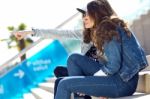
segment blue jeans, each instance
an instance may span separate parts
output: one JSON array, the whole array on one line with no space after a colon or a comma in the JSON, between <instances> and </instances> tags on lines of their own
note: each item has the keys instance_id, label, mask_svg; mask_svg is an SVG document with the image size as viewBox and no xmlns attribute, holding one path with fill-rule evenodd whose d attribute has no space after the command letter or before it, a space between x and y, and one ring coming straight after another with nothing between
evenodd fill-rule
<instances>
[{"instance_id":1,"label":"blue jeans","mask_svg":"<svg viewBox=\"0 0 150 99\"><path fill-rule=\"evenodd\" d=\"M54 93L54 99L57 91L57 87L59 83L63 78L64 77L60 77L55 80ZM77 95L79 94L74 93L74 99L91 99L91 97L87 95L81 96Z\"/></svg>"},{"instance_id":2,"label":"blue jeans","mask_svg":"<svg viewBox=\"0 0 150 99\"><path fill-rule=\"evenodd\" d=\"M84 94L98 97L101 96L114 98L119 97L132 95L135 91L137 86L138 78L138 74L133 77L132 79L127 82L124 82L117 73L113 75L107 76L93 76L94 73L98 71L101 67L98 62L93 61L93 60L88 58L87 56L83 56L78 54L73 54L68 58L68 62L67 64L68 70L70 77L66 77L61 80L58 85L55 99L70 99L71 93L75 93L79 92L80 93L84 93ZM79 76L76 76L77 75ZM84 75L86 76L83 76Z\"/></svg>"}]
</instances>

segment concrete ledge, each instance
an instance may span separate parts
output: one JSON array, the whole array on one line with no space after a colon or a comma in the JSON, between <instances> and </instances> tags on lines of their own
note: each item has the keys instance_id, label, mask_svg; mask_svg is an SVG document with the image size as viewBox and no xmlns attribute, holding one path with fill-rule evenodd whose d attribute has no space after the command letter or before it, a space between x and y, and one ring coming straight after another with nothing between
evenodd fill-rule
<instances>
[{"instance_id":1,"label":"concrete ledge","mask_svg":"<svg viewBox=\"0 0 150 99\"><path fill-rule=\"evenodd\" d=\"M134 95L130 96L123 97L115 98L108 98L111 99L145 99L150 98L150 94L140 93L135 93ZM92 97L92 99L99 99L99 97Z\"/></svg>"},{"instance_id":2,"label":"concrete ledge","mask_svg":"<svg viewBox=\"0 0 150 99\"><path fill-rule=\"evenodd\" d=\"M146 93L150 93L150 85L149 87L150 81L150 66L148 66L148 67L143 70L139 73L139 78L138 85L136 91L139 92ZM150 55L148 55L147 58L149 65L150 65Z\"/></svg>"},{"instance_id":3,"label":"concrete ledge","mask_svg":"<svg viewBox=\"0 0 150 99\"><path fill-rule=\"evenodd\" d=\"M150 94L142 94L140 95L136 95L124 97L116 98L109 98L112 99L149 99L150 98Z\"/></svg>"}]
</instances>

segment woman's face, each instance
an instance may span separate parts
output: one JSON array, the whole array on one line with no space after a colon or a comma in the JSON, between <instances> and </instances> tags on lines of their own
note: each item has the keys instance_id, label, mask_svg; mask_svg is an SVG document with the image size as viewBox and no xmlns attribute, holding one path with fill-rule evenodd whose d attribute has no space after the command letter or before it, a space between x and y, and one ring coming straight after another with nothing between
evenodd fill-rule
<instances>
[{"instance_id":1,"label":"woman's face","mask_svg":"<svg viewBox=\"0 0 150 99\"><path fill-rule=\"evenodd\" d=\"M91 18L90 17L88 14L84 14L86 15L83 15L83 23L85 28L93 28L94 24L94 20Z\"/></svg>"}]
</instances>

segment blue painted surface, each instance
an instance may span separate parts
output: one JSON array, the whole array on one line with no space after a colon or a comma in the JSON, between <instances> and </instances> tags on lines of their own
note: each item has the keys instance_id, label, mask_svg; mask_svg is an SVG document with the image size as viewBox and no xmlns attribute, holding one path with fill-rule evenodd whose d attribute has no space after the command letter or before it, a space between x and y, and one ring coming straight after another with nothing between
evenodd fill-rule
<instances>
[{"instance_id":1,"label":"blue painted surface","mask_svg":"<svg viewBox=\"0 0 150 99\"><path fill-rule=\"evenodd\" d=\"M9 72L1 77L0 80L0 99L13 99L16 97L22 97L23 93L27 92L33 87L37 86L37 84L44 80L47 76L53 76L53 72L54 68L58 65L65 65L67 60L68 54L64 48L59 42L60 41L53 41L52 43L47 46L39 52L30 58L24 61L20 64L19 64Z\"/></svg>"}]
</instances>

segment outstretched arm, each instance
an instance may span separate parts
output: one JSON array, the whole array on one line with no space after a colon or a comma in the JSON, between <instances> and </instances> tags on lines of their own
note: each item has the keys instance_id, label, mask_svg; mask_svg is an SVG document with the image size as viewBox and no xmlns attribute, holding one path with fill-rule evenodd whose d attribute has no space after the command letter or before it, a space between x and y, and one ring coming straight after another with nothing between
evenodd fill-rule
<instances>
[{"instance_id":1,"label":"outstretched arm","mask_svg":"<svg viewBox=\"0 0 150 99\"><path fill-rule=\"evenodd\" d=\"M29 34L32 34L34 36L46 38L61 39L73 39L82 40L83 37L82 30L64 30L50 29L32 29L32 31L22 31L14 32L14 34L19 40L23 38Z\"/></svg>"},{"instance_id":2,"label":"outstretched arm","mask_svg":"<svg viewBox=\"0 0 150 99\"><path fill-rule=\"evenodd\" d=\"M76 39L81 40L82 38L82 30L63 30L49 29L32 29L35 34L33 35L38 36L40 36L45 38L49 38L50 36L50 38L59 39Z\"/></svg>"}]
</instances>

